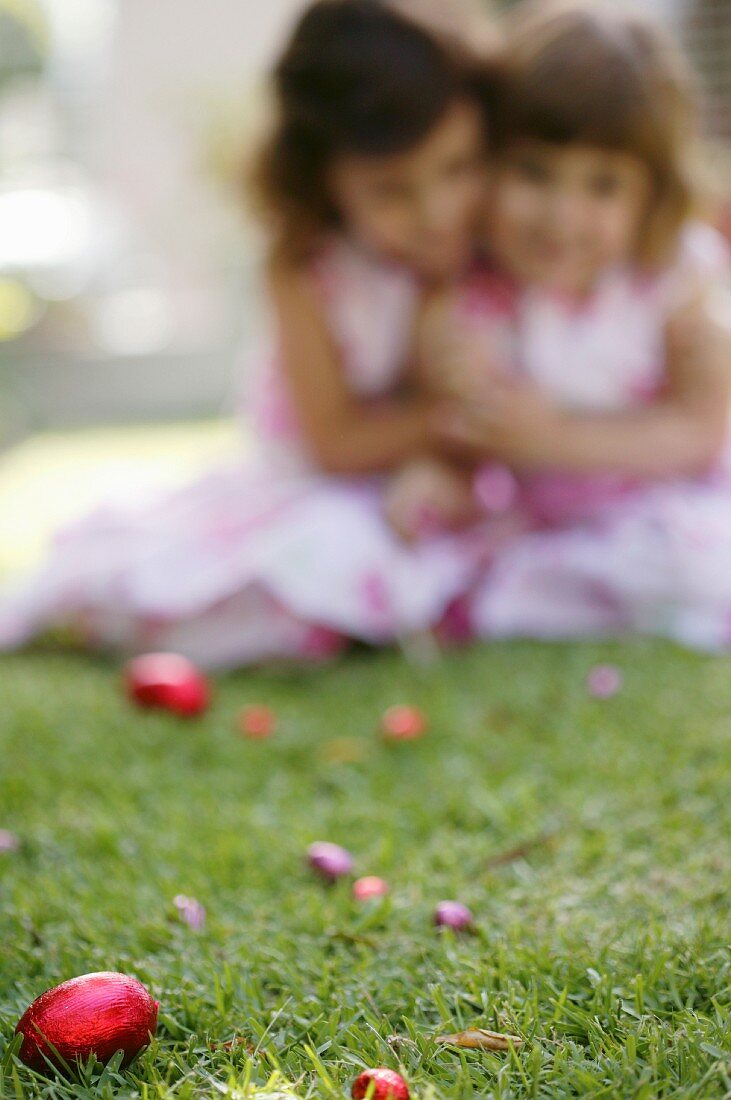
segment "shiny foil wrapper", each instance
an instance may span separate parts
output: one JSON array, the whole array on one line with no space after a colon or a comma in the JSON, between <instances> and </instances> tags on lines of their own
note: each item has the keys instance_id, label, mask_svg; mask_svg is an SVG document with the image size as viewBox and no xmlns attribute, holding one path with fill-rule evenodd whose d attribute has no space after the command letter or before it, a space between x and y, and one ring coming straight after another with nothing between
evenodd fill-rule
<instances>
[{"instance_id":1,"label":"shiny foil wrapper","mask_svg":"<svg viewBox=\"0 0 731 1100\"><path fill-rule=\"evenodd\" d=\"M157 1028L158 1002L154 1001L142 983L133 977L111 972L99 972L76 977L45 992L31 1004L14 1029L24 1037L20 1052L20 1059L34 1070L45 1072L49 1063L63 1069L63 1060L71 1066L79 1059L87 1061L92 1052L101 1063L107 1063L118 1050L124 1051L123 1067L128 1065L150 1041Z\"/></svg>"}]
</instances>

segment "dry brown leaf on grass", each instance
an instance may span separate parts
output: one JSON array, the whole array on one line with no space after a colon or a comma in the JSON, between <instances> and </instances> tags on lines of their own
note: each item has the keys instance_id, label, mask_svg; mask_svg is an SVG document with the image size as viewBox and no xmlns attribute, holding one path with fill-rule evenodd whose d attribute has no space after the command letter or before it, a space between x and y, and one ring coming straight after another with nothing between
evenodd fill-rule
<instances>
[{"instance_id":1,"label":"dry brown leaf on grass","mask_svg":"<svg viewBox=\"0 0 731 1100\"><path fill-rule=\"evenodd\" d=\"M519 1048L525 1043L520 1037L504 1034L482 1029L471 1029L466 1031L448 1035L438 1036L435 1041L441 1044L453 1046L464 1049L476 1049L496 1051L508 1051L510 1047Z\"/></svg>"},{"instance_id":2,"label":"dry brown leaf on grass","mask_svg":"<svg viewBox=\"0 0 731 1100\"><path fill-rule=\"evenodd\" d=\"M512 848L496 854L488 859L486 863L487 870L497 869L516 861L523 859L537 849L552 846L559 836L558 830L554 830L543 833Z\"/></svg>"}]
</instances>

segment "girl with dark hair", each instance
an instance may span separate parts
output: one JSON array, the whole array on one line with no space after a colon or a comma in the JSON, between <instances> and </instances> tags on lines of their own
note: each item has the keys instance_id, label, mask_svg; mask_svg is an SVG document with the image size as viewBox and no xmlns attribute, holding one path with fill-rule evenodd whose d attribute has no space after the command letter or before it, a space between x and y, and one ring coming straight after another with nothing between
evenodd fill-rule
<instances>
[{"instance_id":1,"label":"girl with dark hair","mask_svg":"<svg viewBox=\"0 0 731 1100\"><path fill-rule=\"evenodd\" d=\"M51 623L72 623L89 643L131 650L171 648L209 665L235 665L270 657L320 657L338 649L346 636L378 643L433 626L464 582L470 561L457 545L438 539L427 547L408 549L392 534L382 515L382 474L394 466L438 448L435 423L439 400L409 394L406 368L418 289L454 279L469 261L484 184L483 121L478 103L475 62L462 35L431 32L387 0L315 0L301 18L273 74L275 119L254 171L253 190L271 240L266 276L272 316L270 343L258 356L250 397L257 459L245 469L221 472L148 508L94 516L65 534L45 568L0 608L0 644L15 646Z\"/></svg>"}]
</instances>

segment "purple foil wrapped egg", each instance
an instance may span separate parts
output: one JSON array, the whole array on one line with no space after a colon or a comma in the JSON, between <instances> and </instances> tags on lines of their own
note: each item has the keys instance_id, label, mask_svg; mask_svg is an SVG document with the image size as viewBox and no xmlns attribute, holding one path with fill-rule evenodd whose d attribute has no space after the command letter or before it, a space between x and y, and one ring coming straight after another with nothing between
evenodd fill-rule
<instances>
[{"instance_id":1,"label":"purple foil wrapped egg","mask_svg":"<svg viewBox=\"0 0 731 1100\"><path fill-rule=\"evenodd\" d=\"M17 836L8 830L0 829L0 853L5 853L17 851L20 847L20 842Z\"/></svg>"},{"instance_id":2,"label":"purple foil wrapped egg","mask_svg":"<svg viewBox=\"0 0 731 1100\"><path fill-rule=\"evenodd\" d=\"M199 930L204 926L206 918L206 910L196 899L182 894L177 894L174 899L174 904L182 921L195 930Z\"/></svg>"},{"instance_id":3,"label":"purple foil wrapped egg","mask_svg":"<svg viewBox=\"0 0 731 1100\"><path fill-rule=\"evenodd\" d=\"M333 882L350 873L353 867L353 858L347 850L336 844L329 842L315 842L308 850L308 862L311 868L328 881Z\"/></svg>"},{"instance_id":4,"label":"purple foil wrapped egg","mask_svg":"<svg viewBox=\"0 0 731 1100\"><path fill-rule=\"evenodd\" d=\"M474 926L474 920L471 911L462 903L452 900L444 900L437 905L434 915L434 923L439 927L449 928L455 931L468 931Z\"/></svg>"}]
</instances>

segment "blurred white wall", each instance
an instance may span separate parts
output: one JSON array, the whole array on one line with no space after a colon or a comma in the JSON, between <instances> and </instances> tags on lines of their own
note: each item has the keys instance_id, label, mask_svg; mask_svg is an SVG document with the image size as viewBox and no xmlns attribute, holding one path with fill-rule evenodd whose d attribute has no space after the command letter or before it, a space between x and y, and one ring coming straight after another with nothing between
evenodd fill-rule
<instances>
[{"instance_id":1,"label":"blurred white wall","mask_svg":"<svg viewBox=\"0 0 731 1100\"><path fill-rule=\"evenodd\" d=\"M304 0L175 0L121 0L110 46L109 67L97 112L96 167L105 184L132 214L146 240L157 243L179 263L188 264L209 254L211 248L225 244L230 226L206 155L219 127L219 140L236 142L248 124L262 78L274 58L297 10L303 7Z\"/></svg>"}]
</instances>

